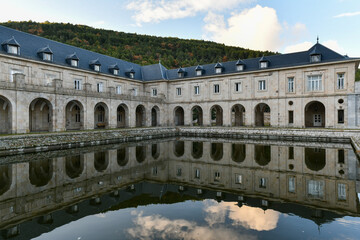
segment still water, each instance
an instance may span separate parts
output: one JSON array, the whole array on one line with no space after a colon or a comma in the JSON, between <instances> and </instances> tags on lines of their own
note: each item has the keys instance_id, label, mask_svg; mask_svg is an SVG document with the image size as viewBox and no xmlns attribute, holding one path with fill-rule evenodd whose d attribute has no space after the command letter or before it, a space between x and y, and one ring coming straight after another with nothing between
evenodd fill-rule
<instances>
[{"instance_id":1,"label":"still water","mask_svg":"<svg viewBox=\"0 0 360 240\"><path fill-rule=\"evenodd\" d=\"M95 239L281 239L360 239L360 208L358 195L360 172L358 160L350 145L344 144L299 143L240 141L233 141L214 139L189 139L183 138L145 142L111 145L11 156L0 158L0 219L1 239L72 239L76 240Z\"/></svg>"}]
</instances>

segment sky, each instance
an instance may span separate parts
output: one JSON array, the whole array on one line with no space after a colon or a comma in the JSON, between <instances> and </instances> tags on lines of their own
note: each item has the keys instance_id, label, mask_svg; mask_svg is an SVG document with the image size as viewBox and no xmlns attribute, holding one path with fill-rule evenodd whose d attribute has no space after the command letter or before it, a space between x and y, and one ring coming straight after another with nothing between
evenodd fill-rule
<instances>
[{"instance_id":1,"label":"sky","mask_svg":"<svg viewBox=\"0 0 360 240\"><path fill-rule=\"evenodd\" d=\"M213 41L231 46L235 46L258 50L267 50L285 53L307 50L315 43L318 36L320 43L340 53L352 57L360 57L360 0L203 0L87 0L30 0L13 0L9 1L1 0L2 9L9 9L9 11L2 11L0 21L33 21L42 22L47 21L89 25L93 27L148 35L189 39L200 39Z\"/></svg>"}]
</instances>

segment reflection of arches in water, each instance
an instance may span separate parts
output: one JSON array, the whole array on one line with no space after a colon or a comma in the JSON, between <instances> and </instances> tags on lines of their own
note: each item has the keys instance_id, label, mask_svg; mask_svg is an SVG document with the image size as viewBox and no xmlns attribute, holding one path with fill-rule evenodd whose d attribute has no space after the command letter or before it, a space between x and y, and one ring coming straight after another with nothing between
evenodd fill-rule
<instances>
[{"instance_id":1,"label":"reflection of arches in water","mask_svg":"<svg viewBox=\"0 0 360 240\"><path fill-rule=\"evenodd\" d=\"M78 155L74 156L67 156L65 161L66 175L73 179L79 177L82 173L84 168L84 164L83 157L84 156Z\"/></svg>"},{"instance_id":2,"label":"reflection of arches in water","mask_svg":"<svg viewBox=\"0 0 360 240\"><path fill-rule=\"evenodd\" d=\"M128 148L124 147L117 149L117 162L119 166L123 167L127 165L129 159L128 156Z\"/></svg>"},{"instance_id":3,"label":"reflection of arches in water","mask_svg":"<svg viewBox=\"0 0 360 240\"><path fill-rule=\"evenodd\" d=\"M203 153L203 142L192 142L192 155L194 159L198 159L202 157Z\"/></svg>"},{"instance_id":4,"label":"reflection of arches in water","mask_svg":"<svg viewBox=\"0 0 360 240\"><path fill-rule=\"evenodd\" d=\"M174 153L176 157L180 157L183 156L185 151L184 146L184 141L175 141L174 144Z\"/></svg>"},{"instance_id":5,"label":"reflection of arches in water","mask_svg":"<svg viewBox=\"0 0 360 240\"><path fill-rule=\"evenodd\" d=\"M146 158L146 146L136 146L136 159L138 163L142 163Z\"/></svg>"},{"instance_id":6,"label":"reflection of arches in water","mask_svg":"<svg viewBox=\"0 0 360 240\"><path fill-rule=\"evenodd\" d=\"M106 170L109 162L108 161L108 153L103 151L104 152L95 152L94 155L94 165L95 169L99 172L102 172Z\"/></svg>"},{"instance_id":7,"label":"reflection of arches in water","mask_svg":"<svg viewBox=\"0 0 360 240\"><path fill-rule=\"evenodd\" d=\"M159 144L152 144L152 149L151 147L152 153L152 155L153 159L157 159L159 157L160 153Z\"/></svg>"},{"instance_id":8,"label":"reflection of arches in water","mask_svg":"<svg viewBox=\"0 0 360 240\"><path fill-rule=\"evenodd\" d=\"M326 164L326 153L325 149L313 148L305 148L305 163L308 169L312 170L313 171L318 171L324 168Z\"/></svg>"},{"instance_id":9,"label":"reflection of arches in water","mask_svg":"<svg viewBox=\"0 0 360 240\"><path fill-rule=\"evenodd\" d=\"M0 168L0 196L9 190L12 182L12 165L8 164L10 165L1 165Z\"/></svg>"},{"instance_id":10,"label":"reflection of arches in water","mask_svg":"<svg viewBox=\"0 0 360 240\"><path fill-rule=\"evenodd\" d=\"M222 159L223 155L223 143L211 143L211 157L214 161L218 161Z\"/></svg>"},{"instance_id":11,"label":"reflection of arches in water","mask_svg":"<svg viewBox=\"0 0 360 240\"><path fill-rule=\"evenodd\" d=\"M246 156L246 145L244 144L232 144L232 160L237 163L240 163L244 161Z\"/></svg>"},{"instance_id":12,"label":"reflection of arches in water","mask_svg":"<svg viewBox=\"0 0 360 240\"><path fill-rule=\"evenodd\" d=\"M31 161L29 164L29 179L31 184L37 187L46 186L51 179L53 174L53 171L52 160L48 159L45 159L41 160Z\"/></svg>"},{"instance_id":13,"label":"reflection of arches in water","mask_svg":"<svg viewBox=\"0 0 360 240\"><path fill-rule=\"evenodd\" d=\"M255 160L258 164L258 165L262 166L266 166L271 160L271 146L261 145L255 145Z\"/></svg>"}]
</instances>

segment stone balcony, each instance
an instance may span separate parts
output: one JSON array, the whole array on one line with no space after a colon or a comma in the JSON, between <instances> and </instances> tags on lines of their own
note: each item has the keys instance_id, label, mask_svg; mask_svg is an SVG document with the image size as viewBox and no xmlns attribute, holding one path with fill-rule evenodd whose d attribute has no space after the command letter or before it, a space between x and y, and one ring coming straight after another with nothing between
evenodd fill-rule
<instances>
[{"instance_id":1,"label":"stone balcony","mask_svg":"<svg viewBox=\"0 0 360 240\"><path fill-rule=\"evenodd\" d=\"M59 79L54 79L52 84L46 85L37 85L29 84L25 83L25 74L18 73L14 75L14 82L0 81L0 89L20 91L35 92L66 95L87 97L100 98L106 98L137 101L143 101L161 103L165 102L166 96L163 94L158 94L157 96L153 96L148 92L137 92L135 96L134 91L130 90L127 93L117 94L114 87L109 87L102 92L98 92L93 90L91 84L87 83L83 84L82 89L78 90L70 88L63 88L63 80Z\"/></svg>"}]
</instances>

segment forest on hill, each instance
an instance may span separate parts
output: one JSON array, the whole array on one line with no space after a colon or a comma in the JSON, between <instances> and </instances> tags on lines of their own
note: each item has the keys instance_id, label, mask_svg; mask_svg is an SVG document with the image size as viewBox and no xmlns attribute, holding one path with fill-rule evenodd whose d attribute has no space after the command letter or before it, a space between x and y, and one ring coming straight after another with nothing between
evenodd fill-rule
<instances>
[{"instance_id":1,"label":"forest on hill","mask_svg":"<svg viewBox=\"0 0 360 240\"><path fill-rule=\"evenodd\" d=\"M172 37L160 37L130 33L119 32L110 30L98 29L83 25L77 25L66 23L53 23L47 22L41 23L29 21L27 22L18 22L9 21L0 24L4 26L26 32L46 38L110 56L143 65L158 63L161 59L161 63L168 68L174 68L192 66L199 64L205 64L217 62L223 62L240 59L244 59L276 54L276 53L268 51L258 51L235 47L228 46L210 41L181 39Z\"/></svg>"}]
</instances>

